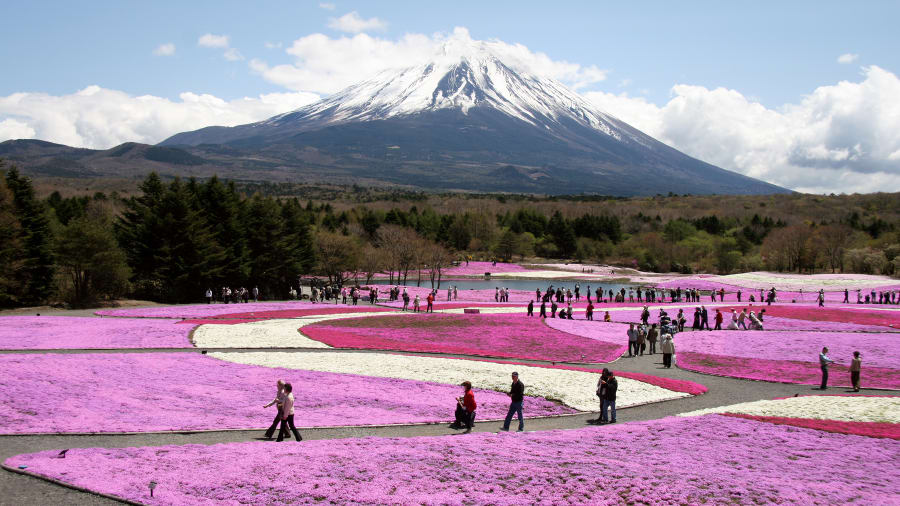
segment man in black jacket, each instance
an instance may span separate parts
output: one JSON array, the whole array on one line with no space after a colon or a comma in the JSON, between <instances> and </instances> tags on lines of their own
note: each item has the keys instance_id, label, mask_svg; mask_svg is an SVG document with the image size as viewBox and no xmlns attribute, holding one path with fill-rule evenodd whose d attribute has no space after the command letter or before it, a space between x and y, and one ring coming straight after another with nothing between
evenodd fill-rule
<instances>
[{"instance_id":1,"label":"man in black jacket","mask_svg":"<svg viewBox=\"0 0 900 506\"><path fill-rule=\"evenodd\" d=\"M513 372L511 389L509 394L511 401L508 412L502 430L508 431L513 415L517 413L519 424L518 431L524 431L523 411L524 385L519 379L517 372Z\"/></svg>"},{"instance_id":2,"label":"man in black jacket","mask_svg":"<svg viewBox=\"0 0 900 506\"><path fill-rule=\"evenodd\" d=\"M603 394L603 398L601 404L601 423L605 423L607 420L611 423L616 423L616 411L615 406L617 387L617 381L612 371L604 368L603 372L606 376ZM611 409L608 417L607 408Z\"/></svg>"}]
</instances>

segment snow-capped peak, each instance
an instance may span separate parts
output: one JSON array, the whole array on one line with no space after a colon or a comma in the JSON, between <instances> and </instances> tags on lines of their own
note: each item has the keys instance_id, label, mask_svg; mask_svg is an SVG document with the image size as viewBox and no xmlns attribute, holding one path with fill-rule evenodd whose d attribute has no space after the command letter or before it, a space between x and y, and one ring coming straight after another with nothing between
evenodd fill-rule
<instances>
[{"instance_id":1,"label":"snow-capped peak","mask_svg":"<svg viewBox=\"0 0 900 506\"><path fill-rule=\"evenodd\" d=\"M398 70L386 70L370 79L344 89L318 102L289 113L272 118L263 123L270 125L282 124L298 117L326 124L378 120L433 110L456 108L466 113L473 107L490 107L538 127L552 129L555 123L568 119L601 131L617 139L621 137L619 129L612 126L610 117L597 110L582 97L554 79L542 78L506 64L488 42L462 38L452 38L445 41L428 62Z\"/></svg>"}]
</instances>

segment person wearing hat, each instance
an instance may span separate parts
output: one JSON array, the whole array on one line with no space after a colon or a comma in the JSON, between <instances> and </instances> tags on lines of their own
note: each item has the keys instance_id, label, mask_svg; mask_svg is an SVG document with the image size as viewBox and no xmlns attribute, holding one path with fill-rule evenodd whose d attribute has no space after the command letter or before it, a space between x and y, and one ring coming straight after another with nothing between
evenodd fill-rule
<instances>
[{"instance_id":1,"label":"person wearing hat","mask_svg":"<svg viewBox=\"0 0 900 506\"><path fill-rule=\"evenodd\" d=\"M512 383L509 395L511 400L508 412L502 427L502 431L508 431L513 415L517 414L519 424L518 431L524 431L523 407L524 393L524 384L519 380L519 376L517 372L512 372Z\"/></svg>"}]
</instances>

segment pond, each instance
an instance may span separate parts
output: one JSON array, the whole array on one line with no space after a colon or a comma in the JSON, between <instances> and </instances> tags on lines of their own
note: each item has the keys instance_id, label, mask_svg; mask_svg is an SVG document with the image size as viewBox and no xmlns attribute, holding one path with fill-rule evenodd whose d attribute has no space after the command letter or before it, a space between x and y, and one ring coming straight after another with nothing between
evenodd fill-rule
<instances>
[{"instance_id":1,"label":"pond","mask_svg":"<svg viewBox=\"0 0 900 506\"><path fill-rule=\"evenodd\" d=\"M589 287L592 292L601 286L605 293L610 290L617 291L622 288L636 287L638 285L618 283L604 283L597 280L538 280L504 279L498 278L490 280L475 279L442 281L440 287L445 290L450 286L455 286L460 290L492 290L498 287L503 287L513 290L522 290L533 291L538 288L543 292L551 285L555 288L561 287L573 290L577 282L580 286L583 296ZM391 284L387 279L374 280L372 284L387 285ZM407 279L407 284L413 286L417 283L414 276ZM423 279L421 286L431 287L429 279Z\"/></svg>"}]
</instances>

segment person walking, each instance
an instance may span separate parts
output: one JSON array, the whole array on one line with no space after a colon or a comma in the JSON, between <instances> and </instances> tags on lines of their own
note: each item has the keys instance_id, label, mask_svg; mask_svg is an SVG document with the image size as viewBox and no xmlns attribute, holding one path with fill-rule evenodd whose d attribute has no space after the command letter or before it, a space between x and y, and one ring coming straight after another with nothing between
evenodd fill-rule
<instances>
[{"instance_id":1,"label":"person walking","mask_svg":"<svg viewBox=\"0 0 900 506\"><path fill-rule=\"evenodd\" d=\"M586 320L592 321L593 319L593 315L594 307L593 303L589 300L586 308L585 315Z\"/></svg>"},{"instance_id":2,"label":"person walking","mask_svg":"<svg viewBox=\"0 0 900 506\"><path fill-rule=\"evenodd\" d=\"M640 325L637 330L637 340L635 354L637 357L638 351L642 357L646 347L646 325Z\"/></svg>"},{"instance_id":3,"label":"person walking","mask_svg":"<svg viewBox=\"0 0 900 506\"><path fill-rule=\"evenodd\" d=\"M546 302L542 301L540 306L540 310L539 317L542 318L546 319L547 315L546 310Z\"/></svg>"},{"instance_id":4,"label":"person walking","mask_svg":"<svg viewBox=\"0 0 900 506\"><path fill-rule=\"evenodd\" d=\"M659 334L656 323L654 323L649 330L647 336L647 340L649 344L649 354L656 354L656 345L658 338Z\"/></svg>"},{"instance_id":5,"label":"person walking","mask_svg":"<svg viewBox=\"0 0 900 506\"><path fill-rule=\"evenodd\" d=\"M705 306L701 306L701 310L700 314L701 318L701 323L700 327L701 329L712 330L709 326L708 319L708 312Z\"/></svg>"},{"instance_id":6,"label":"person walking","mask_svg":"<svg viewBox=\"0 0 900 506\"><path fill-rule=\"evenodd\" d=\"M598 424L605 422L605 401L607 385L606 380L609 370L604 368L598 380L596 390L596 394L599 400L601 409L600 414L597 419L591 419L587 422Z\"/></svg>"},{"instance_id":7,"label":"person walking","mask_svg":"<svg viewBox=\"0 0 900 506\"><path fill-rule=\"evenodd\" d=\"M263 407L268 408L273 405L276 405L277 411L271 426L265 431L265 439L271 439L281 419L281 413L285 398L284 387L284 381L280 379L277 382L277 392L275 398Z\"/></svg>"},{"instance_id":8,"label":"person walking","mask_svg":"<svg viewBox=\"0 0 900 506\"><path fill-rule=\"evenodd\" d=\"M670 334L665 334L661 345L661 349L663 356L663 364L665 368L671 368L672 362L672 358L675 353L675 347L674 343Z\"/></svg>"},{"instance_id":9,"label":"person walking","mask_svg":"<svg viewBox=\"0 0 900 506\"><path fill-rule=\"evenodd\" d=\"M254 300L254 302L258 302L259 298L259 291L258 286L254 286L253 290L252 288L252 293Z\"/></svg>"},{"instance_id":10,"label":"person walking","mask_svg":"<svg viewBox=\"0 0 900 506\"><path fill-rule=\"evenodd\" d=\"M642 310L640 318L643 325L648 325L648 320L650 316L650 312L649 311L648 306L644 305Z\"/></svg>"},{"instance_id":11,"label":"person walking","mask_svg":"<svg viewBox=\"0 0 900 506\"><path fill-rule=\"evenodd\" d=\"M851 379L851 383L854 392L860 392L861 355L859 351L854 351L853 355L854 357L851 362L850 369Z\"/></svg>"},{"instance_id":12,"label":"person walking","mask_svg":"<svg viewBox=\"0 0 900 506\"><path fill-rule=\"evenodd\" d=\"M281 414L281 422L277 442L281 442L288 433L288 427L298 442L302 441L302 437L297 430L294 423L294 397L292 394L292 385L289 383L284 383L284 390L285 396Z\"/></svg>"},{"instance_id":13,"label":"person walking","mask_svg":"<svg viewBox=\"0 0 900 506\"><path fill-rule=\"evenodd\" d=\"M213 294L211 289L209 288L208 288L205 293L205 298L207 299L207 303L210 304L211 304Z\"/></svg>"},{"instance_id":14,"label":"person walking","mask_svg":"<svg viewBox=\"0 0 900 506\"><path fill-rule=\"evenodd\" d=\"M516 414L519 422L518 429L519 433L524 430L523 408L524 392L525 385L519 380L519 376L517 372L511 373L512 382L509 394L510 400L510 405L502 429L504 431L508 431L513 415Z\"/></svg>"},{"instance_id":15,"label":"person walking","mask_svg":"<svg viewBox=\"0 0 900 506\"><path fill-rule=\"evenodd\" d=\"M827 390L828 372L828 368L829 364L835 362L827 356L828 351L828 347L823 347L822 351L819 356L820 363L822 375L820 390Z\"/></svg>"},{"instance_id":16,"label":"person walking","mask_svg":"<svg viewBox=\"0 0 900 506\"><path fill-rule=\"evenodd\" d=\"M617 381L613 372L605 368L603 372L607 374L605 382L606 384L605 393L601 408L601 423L616 423L616 410L615 406L617 387Z\"/></svg>"},{"instance_id":17,"label":"person walking","mask_svg":"<svg viewBox=\"0 0 900 506\"><path fill-rule=\"evenodd\" d=\"M693 317L692 330L693 331L700 329L702 329L701 324L701 315L700 308L696 306Z\"/></svg>"},{"instance_id":18,"label":"person walking","mask_svg":"<svg viewBox=\"0 0 900 506\"><path fill-rule=\"evenodd\" d=\"M630 323L629 328L627 332L628 342L628 356L632 357L637 355L637 333L634 323Z\"/></svg>"},{"instance_id":19,"label":"person walking","mask_svg":"<svg viewBox=\"0 0 900 506\"><path fill-rule=\"evenodd\" d=\"M533 300L530 300L528 305L527 308L527 316L531 317L533 316L534 302Z\"/></svg>"},{"instance_id":20,"label":"person walking","mask_svg":"<svg viewBox=\"0 0 900 506\"><path fill-rule=\"evenodd\" d=\"M746 308L742 308L741 312L738 316L738 324L744 329L742 330L747 330L746 320L747 316L747 312Z\"/></svg>"},{"instance_id":21,"label":"person walking","mask_svg":"<svg viewBox=\"0 0 900 506\"><path fill-rule=\"evenodd\" d=\"M435 298L433 293L429 293L426 299L427 304L426 308L426 312L431 312L432 314L434 310L434 306L433 306Z\"/></svg>"},{"instance_id":22,"label":"person walking","mask_svg":"<svg viewBox=\"0 0 900 506\"><path fill-rule=\"evenodd\" d=\"M715 325L714 330L722 330L723 315L719 309L716 309L715 321Z\"/></svg>"},{"instance_id":23,"label":"person walking","mask_svg":"<svg viewBox=\"0 0 900 506\"><path fill-rule=\"evenodd\" d=\"M418 294L416 294L413 303L413 311L415 312L419 312L420 308L420 299Z\"/></svg>"},{"instance_id":24,"label":"person walking","mask_svg":"<svg viewBox=\"0 0 900 506\"><path fill-rule=\"evenodd\" d=\"M818 307L824 307L825 297L824 290L822 289L821 288L817 296Z\"/></svg>"}]
</instances>

